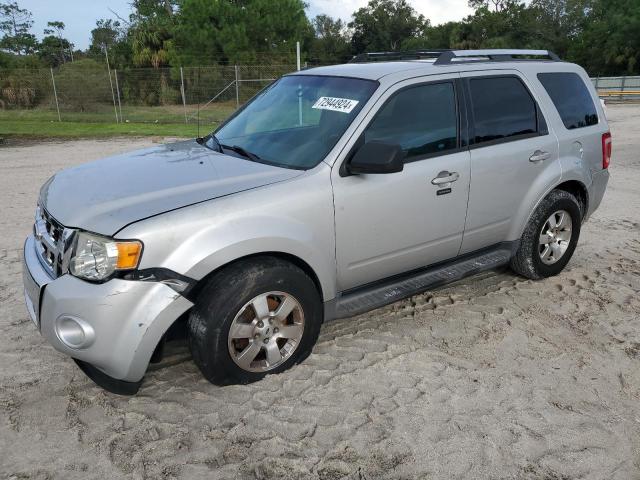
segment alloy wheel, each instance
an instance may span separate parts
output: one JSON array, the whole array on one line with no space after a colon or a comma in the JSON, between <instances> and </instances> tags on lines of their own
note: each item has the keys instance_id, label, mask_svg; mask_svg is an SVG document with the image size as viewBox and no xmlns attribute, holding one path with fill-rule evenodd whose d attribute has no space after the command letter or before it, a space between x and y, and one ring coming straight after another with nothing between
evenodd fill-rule
<instances>
[{"instance_id":1,"label":"alloy wheel","mask_svg":"<svg viewBox=\"0 0 640 480\"><path fill-rule=\"evenodd\" d=\"M539 238L539 255L542 262L547 265L551 265L560 260L567 250L571 240L573 223L570 214L564 210L559 210L552 214L545 222L542 228Z\"/></svg>"},{"instance_id":2,"label":"alloy wheel","mask_svg":"<svg viewBox=\"0 0 640 480\"><path fill-rule=\"evenodd\" d=\"M245 304L235 317L230 327L228 335L228 346L231 357L236 364L245 371L256 372L266 372L274 369L289 359L299 345L304 331L304 313L300 303L294 296L284 292L273 291L256 296Z\"/></svg>"}]
</instances>

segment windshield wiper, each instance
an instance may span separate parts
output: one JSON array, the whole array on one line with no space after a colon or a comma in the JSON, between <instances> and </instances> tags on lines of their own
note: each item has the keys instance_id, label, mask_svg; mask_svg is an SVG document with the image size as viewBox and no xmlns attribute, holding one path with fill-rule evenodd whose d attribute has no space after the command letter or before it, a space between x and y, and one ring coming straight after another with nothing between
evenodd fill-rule
<instances>
[{"instance_id":1,"label":"windshield wiper","mask_svg":"<svg viewBox=\"0 0 640 480\"><path fill-rule=\"evenodd\" d=\"M207 139L207 137L203 138L197 138L196 141L200 144L219 152L224 154L223 149L231 150L250 160L258 162L262 160L259 156L253 153L248 151L242 147L238 145L231 145L221 144L215 134L211 133L208 137L211 141L215 148L211 148Z\"/></svg>"},{"instance_id":2,"label":"windshield wiper","mask_svg":"<svg viewBox=\"0 0 640 480\"><path fill-rule=\"evenodd\" d=\"M221 147L235 152L241 155L250 160L259 162L262 159L257 155L248 151L242 147L237 145L226 145L218 143Z\"/></svg>"}]
</instances>

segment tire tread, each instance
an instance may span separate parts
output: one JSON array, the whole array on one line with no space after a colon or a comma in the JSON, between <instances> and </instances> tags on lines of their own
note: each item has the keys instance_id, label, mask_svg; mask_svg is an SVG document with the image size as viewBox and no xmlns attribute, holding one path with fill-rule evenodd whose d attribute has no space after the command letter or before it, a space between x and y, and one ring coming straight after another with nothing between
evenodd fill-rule
<instances>
[{"instance_id":1,"label":"tire tread","mask_svg":"<svg viewBox=\"0 0 640 480\"><path fill-rule=\"evenodd\" d=\"M188 320L188 341L193 360L207 379L216 385L244 384L259 380L267 374L276 373L304 360L310 354L319 334L322 318L322 303L314 282L304 271L294 264L273 256L260 256L240 260L225 267L208 279L197 298ZM309 321L311 327L291 359L271 372L263 373L245 372L238 368L230 358L226 344L226 325L230 312L224 318L220 318L218 312L224 312L225 303L229 297L243 298L250 296L266 274L275 279L292 279L307 291L313 290L317 296L312 307L315 311L309 312L305 311L305 322ZM212 348L212 344L218 347Z\"/></svg>"},{"instance_id":2,"label":"tire tread","mask_svg":"<svg viewBox=\"0 0 640 480\"><path fill-rule=\"evenodd\" d=\"M569 192L562 190L552 190L540 203L535 210L526 226L520 241L520 246L510 262L511 269L522 276L534 280L541 279L559 273L570 259L578 239L580 230L581 210L579 201ZM543 223L553 212L556 204L571 202L580 215L575 219L572 215L574 235L571 240L572 244L565 254L566 258L561 258L557 264L545 271L540 268L534 261L535 249L538 244L538 235Z\"/></svg>"}]
</instances>

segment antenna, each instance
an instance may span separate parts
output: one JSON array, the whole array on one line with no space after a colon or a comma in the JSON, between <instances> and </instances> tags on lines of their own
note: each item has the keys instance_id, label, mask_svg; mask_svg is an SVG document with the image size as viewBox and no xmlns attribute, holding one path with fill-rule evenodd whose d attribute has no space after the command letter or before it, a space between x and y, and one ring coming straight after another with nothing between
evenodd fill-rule
<instances>
[{"instance_id":1,"label":"antenna","mask_svg":"<svg viewBox=\"0 0 640 480\"><path fill-rule=\"evenodd\" d=\"M201 94L200 87L200 68L198 65L198 88L197 109L197 138L200 138L200 119L199 115L200 111L200 98Z\"/></svg>"}]
</instances>

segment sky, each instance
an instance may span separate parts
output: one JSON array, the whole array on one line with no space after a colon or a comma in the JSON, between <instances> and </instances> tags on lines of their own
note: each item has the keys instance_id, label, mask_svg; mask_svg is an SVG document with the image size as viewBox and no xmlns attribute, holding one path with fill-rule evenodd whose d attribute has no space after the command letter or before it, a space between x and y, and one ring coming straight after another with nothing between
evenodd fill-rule
<instances>
[{"instance_id":1,"label":"sky","mask_svg":"<svg viewBox=\"0 0 640 480\"><path fill-rule=\"evenodd\" d=\"M432 25L436 25L450 21L460 20L474 11L468 7L468 0L409 0L409 2L417 12L422 14L431 21ZM359 8L366 6L369 0L307 0L309 7L307 11L308 16L312 17L318 14L327 14L334 17L349 21L353 12Z\"/></svg>"},{"instance_id":2,"label":"sky","mask_svg":"<svg viewBox=\"0 0 640 480\"><path fill-rule=\"evenodd\" d=\"M21 8L25 8L32 12L34 24L31 32L41 39L48 21L62 21L65 25L65 37L74 44L76 49L86 49L90 42L90 32L95 26L96 20L102 18L116 18L109 10L109 7L124 18L128 18L130 10L130 0L15 0Z\"/></svg>"},{"instance_id":3,"label":"sky","mask_svg":"<svg viewBox=\"0 0 640 480\"><path fill-rule=\"evenodd\" d=\"M115 18L110 9L127 19L130 10L130 0L17 0L20 6L29 10L33 13L34 25L32 31L38 38L42 38L44 29L48 21L61 21L65 23L65 36L74 44L77 49L86 49L90 41L90 31L95 25L96 20L102 18ZM467 4L467 0L409 0L415 10L429 18L434 25L454 20L459 20L472 12ZM353 11L367 4L368 0L307 0L309 7L307 11L308 16L312 17L318 14L327 14L334 17L349 21Z\"/></svg>"}]
</instances>

